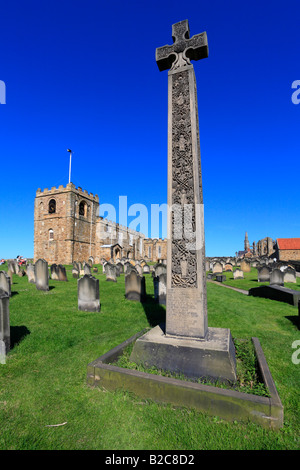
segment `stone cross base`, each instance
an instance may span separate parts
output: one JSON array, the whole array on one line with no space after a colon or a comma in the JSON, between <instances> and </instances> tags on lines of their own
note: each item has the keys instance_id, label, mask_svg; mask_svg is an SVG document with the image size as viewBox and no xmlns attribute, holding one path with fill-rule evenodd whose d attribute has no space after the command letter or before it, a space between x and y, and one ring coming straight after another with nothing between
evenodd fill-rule
<instances>
[{"instance_id":1,"label":"stone cross base","mask_svg":"<svg viewBox=\"0 0 300 470\"><path fill-rule=\"evenodd\" d=\"M130 361L149 367L154 366L160 369L172 372L184 374L186 377L195 378L205 377L214 380L218 379L223 382L236 382L236 367L235 350L230 331L229 329L215 328L209 328L205 339L178 338L173 336L166 336L162 327L158 325L137 340L131 354Z\"/></svg>"}]
</instances>

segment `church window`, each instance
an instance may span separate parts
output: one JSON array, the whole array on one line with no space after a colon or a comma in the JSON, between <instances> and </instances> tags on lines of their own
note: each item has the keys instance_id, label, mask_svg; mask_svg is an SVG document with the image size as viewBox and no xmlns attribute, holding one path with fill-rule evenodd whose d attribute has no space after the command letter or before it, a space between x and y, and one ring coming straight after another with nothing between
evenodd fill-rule
<instances>
[{"instance_id":1,"label":"church window","mask_svg":"<svg viewBox=\"0 0 300 470\"><path fill-rule=\"evenodd\" d=\"M79 205L79 215L86 217L87 215L87 204L83 201L81 201Z\"/></svg>"},{"instance_id":2,"label":"church window","mask_svg":"<svg viewBox=\"0 0 300 470\"><path fill-rule=\"evenodd\" d=\"M54 239L54 233L52 229L50 229L49 232L49 239L50 241Z\"/></svg>"},{"instance_id":3,"label":"church window","mask_svg":"<svg viewBox=\"0 0 300 470\"><path fill-rule=\"evenodd\" d=\"M56 201L53 199L51 199L49 203L48 210L49 214L54 214L56 211Z\"/></svg>"}]
</instances>

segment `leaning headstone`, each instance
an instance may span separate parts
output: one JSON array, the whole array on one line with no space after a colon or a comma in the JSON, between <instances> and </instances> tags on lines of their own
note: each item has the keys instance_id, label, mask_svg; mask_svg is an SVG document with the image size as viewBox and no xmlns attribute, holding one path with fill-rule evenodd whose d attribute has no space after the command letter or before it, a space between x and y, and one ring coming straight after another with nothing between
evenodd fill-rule
<instances>
[{"instance_id":1,"label":"leaning headstone","mask_svg":"<svg viewBox=\"0 0 300 470\"><path fill-rule=\"evenodd\" d=\"M284 273L278 268L276 268L272 270L270 274L270 285L275 285L284 286Z\"/></svg>"},{"instance_id":2,"label":"leaning headstone","mask_svg":"<svg viewBox=\"0 0 300 470\"><path fill-rule=\"evenodd\" d=\"M143 302L144 299L146 294L145 281L145 280L144 276L140 276L135 270L131 270L128 274L125 274L125 295L126 299L131 300L133 300Z\"/></svg>"},{"instance_id":3,"label":"leaning headstone","mask_svg":"<svg viewBox=\"0 0 300 470\"><path fill-rule=\"evenodd\" d=\"M176 211L168 211L167 268L167 299L165 332L159 325L136 340L130 359L131 361L171 371L179 371L186 376L194 377L209 376L225 380L236 381L236 366L234 345L229 329L207 327L207 301L205 263L204 220L198 116L197 94L194 68L190 61L208 57L208 47L206 33L195 35L190 40L188 20L184 20L172 26L173 45L156 49L156 60L160 70L169 69L168 77L168 207L176 207Z\"/></svg>"},{"instance_id":4,"label":"leaning headstone","mask_svg":"<svg viewBox=\"0 0 300 470\"><path fill-rule=\"evenodd\" d=\"M40 259L36 261L35 266L35 272L36 288L39 290L49 291L49 280L48 265L47 261L43 260L44 259Z\"/></svg>"},{"instance_id":5,"label":"leaning headstone","mask_svg":"<svg viewBox=\"0 0 300 470\"><path fill-rule=\"evenodd\" d=\"M99 284L99 280L95 278L91 275L85 274L82 278L78 279L78 309L82 311L95 312L100 312L100 303Z\"/></svg>"},{"instance_id":6,"label":"leaning headstone","mask_svg":"<svg viewBox=\"0 0 300 470\"><path fill-rule=\"evenodd\" d=\"M166 305L166 301L167 283L167 277L166 273L163 273L159 276L157 276L153 278L154 290L154 297L156 301L160 304Z\"/></svg>"},{"instance_id":7,"label":"leaning headstone","mask_svg":"<svg viewBox=\"0 0 300 470\"><path fill-rule=\"evenodd\" d=\"M110 263L107 263L105 267L106 280L108 281L117 282L117 278L116 280L117 274L117 270L116 266Z\"/></svg>"},{"instance_id":8,"label":"leaning headstone","mask_svg":"<svg viewBox=\"0 0 300 470\"><path fill-rule=\"evenodd\" d=\"M59 275L58 266L56 264L52 264L50 268L51 275L51 279L54 280L59 280Z\"/></svg>"},{"instance_id":9,"label":"leaning headstone","mask_svg":"<svg viewBox=\"0 0 300 470\"><path fill-rule=\"evenodd\" d=\"M258 278L258 282L269 282L270 280L270 269L268 266L264 265L257 268Z\"/></svg>"},{"instance_id":10,"label":"leaning headstone","mask_svg":"<svg viewBox=\"0 0 300 470\"><path fill-rule=\"evenodd\" d=\"M10 349L10 329L9 306L9 298L8 293L0 289L0 364L6 364L6 356Z\"/></svg>"},{"instance_id":11,"label":"leaning headstone","mask_svg":"<svg viewBox=\"0 0 300 470\"><path fill-rule=\"evenodd\" d=\"M61 281L68 281L66 272L66 268L62 265L60 265L62 264L58 265L58 279Z\"/></svg>"},{"instance_id":12,"label":"leaning headstone","mask_svg":"<svg viewBox=\"0 0 300 470\"><path fill-rule=\"evenodd\" d=\"M233 271L233 275L234 279L244 279L244 273L241 269L237 269Z\"/></svg>"},{"instance_id":13,"label":"leaning headstone","mask_svg":"<svg viewBox=\"0 0 300 470\"><path fill-rule=\"evenodd\" d=\"M3 290L1 291L6 292L9 297L11 296L11 280L9 275L4 271L0 271L0 290Z\"/></svg>"},{"instance_id":14,"label":"leaning headstone","mask_svg":"<svg viewBox=\"0 0 300 470\"><path fill-rule=\"evenodd\" d=\"M27 273L28 281L29 283L33 283L34 285L35 281L35 278L34 265L30 264L27 267Z\"/></svg>"},{"instance_id":15,"label":"leaning headstone","mask_svg":"<svg viewBox=\"0 0 300 470\"><path fill-rule=\"evenodd\" d=\"M284 272L284 282L287 283L295 283L297 282L296 271L295 269L289 266L288 266L286 270Z\"/></svg>"}]
</instances>

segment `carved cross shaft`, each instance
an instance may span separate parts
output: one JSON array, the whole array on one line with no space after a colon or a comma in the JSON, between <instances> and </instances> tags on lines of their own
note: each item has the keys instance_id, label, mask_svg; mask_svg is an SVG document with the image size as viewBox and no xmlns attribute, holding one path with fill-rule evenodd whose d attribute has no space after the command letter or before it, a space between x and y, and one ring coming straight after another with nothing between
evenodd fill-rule
<instances>
[{"instance_id":1,"label":"carved cross shaft","mask_svg":"<svg viewBox=\"0 0 300 470\"><path fill-rule=\"evenodd\" d=\"M161 71L169 69L173 70L181 66L190 65L190 60L199 60L208 57L208 45L206 32L201 33L190 38L190 33L188 20L184 20L172 25L172 36L174 44L172 45L167 45L156 49L156 60L159 70Z\"/></svg>"}]
</instances>

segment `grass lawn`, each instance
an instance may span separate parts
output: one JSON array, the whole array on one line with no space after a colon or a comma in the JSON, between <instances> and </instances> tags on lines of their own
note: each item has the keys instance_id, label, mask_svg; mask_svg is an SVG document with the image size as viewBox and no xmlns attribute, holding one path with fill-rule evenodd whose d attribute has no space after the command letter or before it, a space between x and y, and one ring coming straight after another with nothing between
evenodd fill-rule
<instances>
[{"instance_id":1,"label":"grass lawn","mask_svg":"<svg viewBox=\"0 0 300 470\"><path fill-rule=\"evenodd\" d=\"M124 274L119 277L117 283L107 282L101 268L96 276L100 281L101 313L80 312L77 308L77 280L72 278L70 266L66 266L69 282L49 281L50 292L37 291L35 285L29 284L26 277L20 278L15 275L10 302L10 318L12 347L5 365L0 365L0 449L28 450L33 449L156 450L237 449L299 449L299 400L300 364L292 363L293 342L300 339L297 321L298 313L296 308L287 304L266 299L247 296L211 283L207 283L208 308L208 322L211 327L229 327L234 338L258 337L261 344L284 407L284 427L278 431L270 431L251 423L229 423L217 417L210 417L195 410L164 405L141 399L123 391L109 392L105 390L88 388L86 384L87 364L144 328L165 321L165 307L154 303L152 275L145 275L148 298L145 304L125 300ZM244 289L241 283L256 284L247 274L246 280L234 282ZM57 427L47 426L66 423Z\"/></svg>"}]
</instances>

